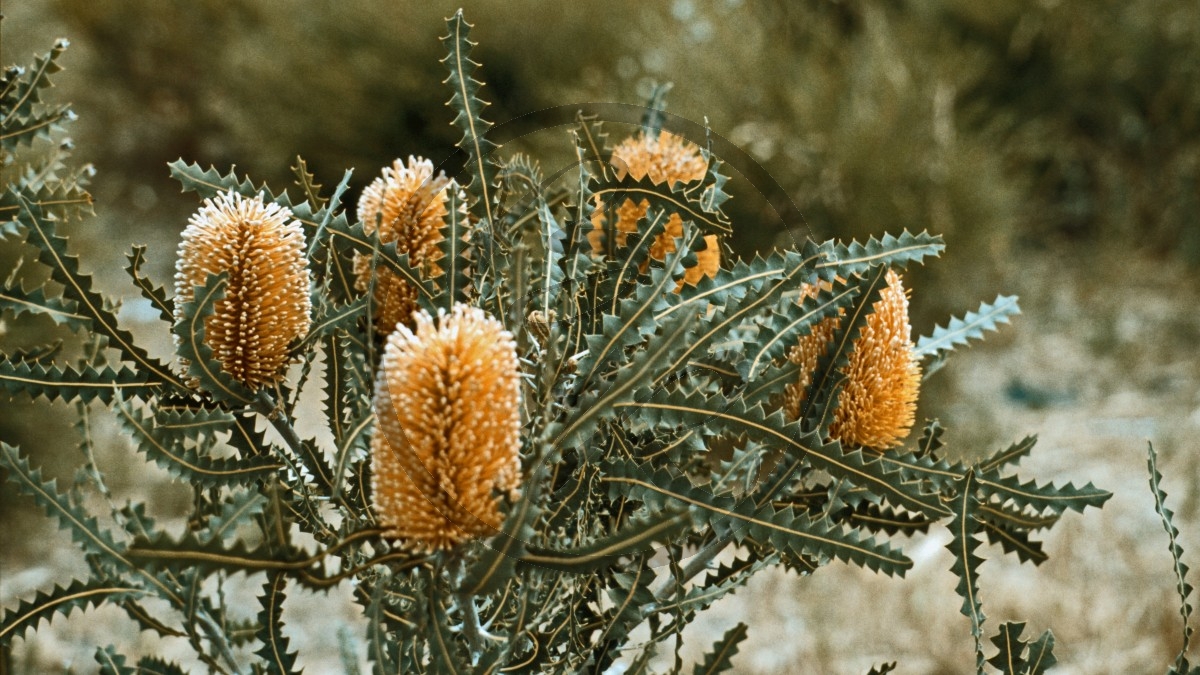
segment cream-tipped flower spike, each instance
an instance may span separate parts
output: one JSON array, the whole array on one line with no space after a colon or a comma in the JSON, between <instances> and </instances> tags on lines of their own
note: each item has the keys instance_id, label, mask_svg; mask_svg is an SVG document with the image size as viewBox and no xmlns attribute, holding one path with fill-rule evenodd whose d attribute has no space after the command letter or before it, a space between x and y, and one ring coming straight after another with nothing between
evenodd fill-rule
<instances>
[{"instance_id":1,"label":"cream-tipped flower spike","mask_svg":"<svg viewBox=\"0 0 1200 675\"><path fill-rule=\"evenodd\" d=\"M913 426L921 376L919 364L915 356L908 313L908 297L899 275L889 269L886 286L852 347L848 364L842 369L846 377L829 430L830 436L847 445L883 450L898 445L910 432ZM796 419L819 358L826 353L828 344L841 319L832 316L816 326L812 333L801 338L788 357L800 367L801 379L785 389L785 410L790 419ZM805 295L815 295L816 288L806 286Z\"/></svg>"},{"instance_id":2,"label":"cream-tipped flower spike","mask_svg":"<svg viewBox=\"0 0 1200 675\"><path fill-rule=\"evenodd\" d=\"M357 205L357 215L368 235L377 231L381 244L395 243L399 254L408 254L410 264L428 279L434 279L443 273L438 261L442 254L438 246L442 240L447 210L448 190L462 190L440 171L435 177L432 161L410 156L406 164L398 159L364 190ZM395 275L389 268L377 267L374 292L376 327L384 335L390 334L399 321L412 327L412 313L418 308L417 291L408 281ZM372 279L370 255L356 253L353 263L356 290L365 292L370 286Z\"/></svg>"},{"instance_id":3,"label":"cream-tipped flower spike","mask_svg":"<svg viewBox=\"0 0 1200 675\"><path fill-rule=\"evenodd\" d=\"M215 304L213 314L205 320L205 341L226 373L251 390L280 381L289 358L288 344L307 333L311 322L310 277L304 254L304 236L301 224L286 207L228 191L205 201L201 209L192 216L182 235L175 279L175 321L181 321L183 305L194 298L194 287L205 283L209 275L228 273L224 298Z\"/></svg>"},{"instance_id":4,"label":"cream-tipped flower spike","mask_svg":"<svg viewBox=\"0 0 1200 675\"><path fill-rule=\"evenodd\" d=\"M657 136L649 136L644 132L626 139L612 151L611 162L619 179L630 176L637 180L648 178L654 184L692 183L702 180L706 175L708 164L697 146L680 137L661 130ZM694 284L705 276L714 276L720 267L720 252L716 235L705 235L706 249L696 251L697 264L685 270L684 283ZM619 246L625 245L628 234L637 232L639 222L646 214L650 204L646 199L637 204L627 198L616 210L617 221L614 227ZM672 213L661 234L652 242L649 254L655 260L662 261L676 250L675 240L682 236L682 218L676 213ZM598 208L593 219L593 229L603 229L603 213ZM593 252L602 251L600 234L590 235Z\"/></svg>"},{"instance_id":5,"label":"cream-tipped flower spike","mask_svg":"<svg viewBox=\"0 0 1200 675\"><path fill-rule=\"evenodd\" d=\"M440 311L436 321L422 309L414 314L415 331L401 323L387 340L375 389L376 428L371 442L373 507L388 536L399 538L406 549L422 552L445 550L467 540L492 532L502 524L501 499L520 485L520 381L516 343L511 333L480 309L457 304L449 315Z\"/></svg>"}]
</instances>

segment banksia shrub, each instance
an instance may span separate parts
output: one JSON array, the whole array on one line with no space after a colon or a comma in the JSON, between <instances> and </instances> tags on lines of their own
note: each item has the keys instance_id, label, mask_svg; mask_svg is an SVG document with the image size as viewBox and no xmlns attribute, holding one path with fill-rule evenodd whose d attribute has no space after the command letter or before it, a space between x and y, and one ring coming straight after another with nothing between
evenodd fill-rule
<instances>
[{"instance_id":1,"label":"banksia shrub","mask_svg":"<svg viewBox=\"0 0 1200 675\"><path fill-rule=\"evenodd\" d=\"M170 175L205 202L185 232L174 298L141 271L145 247L134 247L127 270L137 294L155 310L189 368L185 378L139 343L92 285L56 228L88 201L78 186L52 180L66 162L5 175L0 233L34 247L52 285L5 285L0 300L5 322L41 313L87 343L75 354L49 343L0 354L0 391L74 403L88 464L68 491L42 476L27 452L0 441L0 465L17 492L32 497L80 546L84 573L19 603L0 617L0 650L50 620L99 602L124 609L126 630L187 639L195 671L294 673L299 668L283 603L291 592L339 589L361 609L362 633L342 638L343 671L363 672L357 644L375 672L609 672L651 664L656 646L675 643L703 608L775 565L806 575L840 562L899 577L914 566L901 547L932 528L945 527L980 671L985 663L977 549L985 539L1034 564L1047 558L1036 536L1072 510L1104 504L1103 489L1020 481L1011 469L1033 446L1029 439L967 464L949 459L936 420L906 439L920 366L928 375L956 349L1017 313L1015 298L1002 296L911 341L899 273L942 253L939 235L905 232L863 242L811 241L747 260L718 258L712 242L731 231L720 159L662 131L661 96L650 101L640 135L612 150L600 120L581 112L571 130L578 162L547 180L536 160L494 146L461 12L447 21L447 84L466 168L456 181L434 176L429 162L396 163L361 199L357 215L342 204L349 176L328 193L298 159L298 198L241 176L180 161L170 163ZM185 525L152 518L144 490L122 503L107 490L88 420L103 406L138 451L193 491ZM3 166L15 166L22 139L37 140L67 121L40 103L57 55L54 51L25 72L5 71L0 101ZM115 634L95 655L106 671L181 672L182 665L127 652L140 647ZM716 642L699 671L726 671L749 627L741 623ZM1008 624L993 642L1046 655L1050 640L1022 647ZM695 256L700 273L679 282L701 241L714 257ZM322 616L321 630L354 633Z\"/></svg>"},{"instance_id":2,"label":"banksia shrub","mask_svg":"<svg viewBox=\"0 0 1200 675\"><path fill-rule=\"evenodd\" d=\"M194 299L194 287L203 285L211 275L227 274L224 297L215 303L212 315L205 320L205 340L224 371L240 383L252 389L278 382L289 359L288 345L305 334L311 324L310 278L304 255L304 236L300 224L286 207L226 191L206 201L183 232L177 260L175 312L176 321L183 321L183 306Z\"/></svg>"},{"instance_id":3,"label":"banksia shrub","mask_svg":"<svg viewBox=\"0 0 1200 675\"><path fill-rule=\"evenodd\" d=\"M840 371L845 378L829 428L830 435L844 444L882 450L898 445L909 433L914 422L921 373L911 336L908 312L908 295L898 274L890 270L887 275L887 285L874 305L851 349L848 362ZM800 379L786 387L785 410L790 419L797 419L818 362L828 351L829 343L840 323L840 317L829 317L815 327L811 333L800 338L787 358L799 367ZM816 289L807 288L804 295L811 297Z\"/></svg>"},{"instance_id":4,"label":"banksia shrub","mask_svg":"<svg viewBox=\"0 0 1200 675\"><path fill-rule=\"evenodd\" d=\"M457 304L450 314L439 314L437 322L422 310L415 315L415 331L402 324L388 338L375 388L376 427L371 443L372 504L386 535L401 538L406 547L421 551L444 550L474 537L495 532L502 522L499 500L517 488L520 480L520 388L517 351L513 337L502 325L479 309Z\"/></svg>"},{"instance_id":5,"label":"banksia shrub","mask_svg":"<svg viewBox=\"0 0 1200 675\"><path fill-rule=\"evenodd\" d=\"M459 188L441 172L435 176L432 161L410 156L406 164L398 159L370 184L364 190L358 202L357 216L367 234L376 234L381 244L395 244L398 254L408 254L410 263L425 279L435 279L441 272L438 262L441 252L438 246L447 215L448 192ZM377 329L386 336L400 322L411 325L412 314L418 307L418 293L412 284L385 267L373 266L371 254L356 253L354 259L355 288L364 292L373 286Z\"/></svg>"}]
</instances>

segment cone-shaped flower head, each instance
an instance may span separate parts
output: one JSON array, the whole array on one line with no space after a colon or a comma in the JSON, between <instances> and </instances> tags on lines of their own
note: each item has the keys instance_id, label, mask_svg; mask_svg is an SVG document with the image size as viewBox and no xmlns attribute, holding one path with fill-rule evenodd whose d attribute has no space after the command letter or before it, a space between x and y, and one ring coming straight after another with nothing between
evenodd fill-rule
<instances>
[{"instance_id":1,"label":"cone-shaped flower head","mask_svg":"<svg viewBox=\"0 0 1200 675\"><path fill-rule=\"evenodd\" d=\"M307 333L311 320L310 279L304 253L304 237L301 223L293 218L289 208L229 191L205 202L183 231L175 280L175 319L181 321L183 305L194 298L194 287L203 284L211 274L228 273L225 297L215 304L213 314L204 321L205 341L226 373L249 388L256 388L279 381L288 360L288 344Z\"/></svg>"},{"instance_id":2,"label":"cone-shaped flower head","mask_svg":"<svg viewBox=\"0 0 1200 675\"><path fill-rule=\"evenodd\" d=\"M627 139L612 150L611 162L620 180L630 175L635 180L649 179L654 184L693 183L704 179L709 165L697 146L682 138L661 130L655 137L642 132ZM720 267L720 252L716 235L705 235L706 249L696 251L697 264L685 270L684 283L695 284L704 276L714 276ZM627 198L616 210L617 221L614 227L619 246L624 246L629 233L637 233L639 221L645 217L649 207L647 199L637 203ZM649 255L660 262L676 250L675 239L682 237L682 218L676 213L671 213L664 229L650 246ZM594 252L602 251L600 233L589 235ZM603 229L603 213L598 209L593 219L594 230Z\"/></svg>"},{"instance_id":3,"label":"cone-shaped flower head","mask_svg":"<svg viewBox=\"0 0 1200 675\"><path fill-rule=\"evenodd\" d=\"M518 489L520 481L520 396L519 365L513 336L483 310L459 304L450 314L440 313L436 322L423 309L414 314L415 331L401 323L387 340L376 385L374 405L377 419L371 446L372 466L372 502L380 524L409 549L425 552L446 549L474 537L489 533L502 524L501 495Z\"/></svg>"},{"instance_id":4,"label":"cone-shaped flower head","mask_svg":"<svg viewBox=\"0 0 1200 675\"><path fill-rule=\"evenodd\" d=\"M829 430L831 436L844 444L882 450L895 446L908 435L914 422L921 375L914 351L908 314L908 298L899 275L889 270L887 277L888 286L882 292L853 346L848 362L843 371L846 377ZM816 326L811 334L802 337L788 358L800 367L801 379L786 388L784 409L791 420L797 417L819 359L826 353L829 343L841 319L833 316ZM809 286L804 292L812 296L818 289Z\"/></svg>"},{"instance_id":5,"label":"cone-shaped flower head","mask_svg":"<svg viewBox=\"0 0 1200 675\"><path fill-rule=\"evenodd\" d=\"M637 181L648 177L655 184L689 183L702 180L707 172L708 166L698 147L683 138L661 130L655 137L642 132L625 140L612 150L612 161L619 178L624 178L627 173Z\"/></svg>"},{"instance_id":6,"label":"cone-shaped flower head","mask_svg":"<svg viewBox=\"0 0 1200 675\"><path fill-rule=\"evenodd\" d=\"M409 156L407 164L398 159L365 189L358 202L357 215L367 234L377 232L382 244L396 243L398 254L407 254L413 267L427 278L434 279L443 272L437 262L442 254L438 244L442 241L447 211L448 190L460 188L440 171L435 177L432 163L428 160ZM409 282L383 267L376 267L374 294L376 325L381 334L390 334L399 321L412 326L412 313L418 308L417 291ZM366 291L373 280L370 255L356 254L354 260L355 285L359 291Z\"/></svg>"}]
</instances>

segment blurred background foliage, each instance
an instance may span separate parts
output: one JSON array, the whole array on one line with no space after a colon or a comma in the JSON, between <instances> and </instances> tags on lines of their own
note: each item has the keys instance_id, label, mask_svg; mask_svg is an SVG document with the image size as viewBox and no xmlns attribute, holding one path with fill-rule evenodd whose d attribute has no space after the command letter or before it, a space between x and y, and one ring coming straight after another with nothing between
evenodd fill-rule
<instances>
[{"instance_id":1,"label":"blurred background foliage","mask_svg":"<svg viewBox=\"0 0 1200 675\"><path fill-rule=\"evenodd\" d=\"M671 2L545 3L484 1L467 3L496 123L563 103L598 101L641 103L654 81L673 81L668 111L701 123L748 151L784 187L816 237L847 236L926 227L945 234L952 255L972 259L1004 257L1012 245L1114 238L1200 263L1200 87L1200 5L1162 0L932 0L773 1L675 0ZM359 186L397 155L447 156L455 138L444 103L441 22L460 2L228 0L47 0L9 5L5 62L42 48L55 27L76 42L60 86L80 114L80 156L100 168L101 207L136 229L148 227L136 211L151 209L171 186L163 165L176 158L239 168L278 185L290 183L289 167L299 152L328 184L354 166ZM754 212L767 204L745 197L730 204L737 222L777 224L779 219ZM740 249L762 248L781 234L761 225L740 230Z\"/></svg>"}]
</instances>

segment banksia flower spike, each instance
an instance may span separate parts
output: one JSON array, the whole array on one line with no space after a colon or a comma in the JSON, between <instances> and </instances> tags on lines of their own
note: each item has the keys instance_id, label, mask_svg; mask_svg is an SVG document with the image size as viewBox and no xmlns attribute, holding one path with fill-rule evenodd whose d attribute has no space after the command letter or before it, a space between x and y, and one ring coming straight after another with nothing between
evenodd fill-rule
<instances>
[{"instance_id":1,"label":"banksia flower spike","mask_svg":"<svg viewBox=\"0 0 1200 675\"><path fill-rule=\"evenodd\" d=\"M829 430L831 436L844 444L882 450L895 446L908 435L913 424L921 376L919 365L915 357L908 314L908 298L899 275L889 269L886 286L853 345L848 364L842 369L846 377ZM801 379L788 386L785 393L785 411L791 420L797 417L818 361L825 351L841 319L833 316L816 326L810 335L803 336L789 355L790 360L800 366ZM816 288L807 287L806 295L816 294Z\"/></svg>"},{"instance_id":2,"label":"banksia flower spike","mask_svg":"<svg viewBox=\"0 0 1200 675\"><path fill-rule=\"evenodd\" d=\"M622 180L627 174L638 180L648 178L655 184L689 183L702 180L709 167L698 147L683 138L661 130L655 137L642 132L627 139L612 150L612 163Z\"/></svg>"},{"instance_id":3,"label":"banksia flower spike","mask_svg":"<svg viewBox=\"0 0 1200 675\"><path fill-rule=\"evenodd\" d=\"M371 446L373 507L382 526L408 549L425 552L447 549L474 537L487 534L502 524L501 495L518 489L520 481L520 394L519 365L514 337L483 310L459 304L448 315L440 312L436 321L423 309L414 314L415 331L401 323L387 340L376 385L374 405L377 419Z\"/></svg>"},{"instance_id":4,"label":"banksia flower spike","mask_svg":"<svg viewBox=\"0 0 1200 675\"><path fill-rule=\"evenodd\" d=\"M301 224L286 207L230 192L205 201L201 209L192 216L182 235L175 279L175 321L182 321L183 305L194 298L194 288L204 283L210 274L229 274L224 298L215 304L213 314L205 320L205 341L226 373L252 390L279 381L289 357L288 344L307 333L311 322L310 278L304 255L304 236Z\"/></svg>"},{"instance_id":5,"label":"banksia flower spike","mask_svg":"<svg viewBox=\"0 0 1200 675\"><path fill-rule=\"evenodd\" d=\"M437 261L442 256L438 245L443 239L442 229L447 215L448 190L460 190L456 183L440 172L435 177L432 161L410 156L406 164L398 159L364 190L357 205L357 216L368 234L377 232L382 244L395 243L399 254L408 254L410 263L427 278L433 279L443 273ZM390 269L376 268L374 284L376 327L384 335L390 334L399 321L412 326L412 314L417 308L417 291L407 280L397 277ZM366 292L370 286L373 276L370 256L356 253L353 265L356 289Z\"/></svg>"},{"instance_id":6,"label":"banksia flower spike","mask_svg":"<svg viewBox=\"0 0 1200 675\"><path fill-rule=\"evenodd\" d=\"M680 137L661 130L655 137L642 132L621 142L612 152L611 161L620 180L630 175L636 180L648 179L655 184L693 183L704 179L709 166L697 146ZM695 284L706 275L712 277L720 269L720 253L716 235L705 235L706 249L696 251L697 264L685 270L684 283ZM628 234L637 232L639 220L645 217L650 203L645 200L636 204L628 197L616 210L617 221L614 227L619 245L624 245ZM672 212L664 229L651 245L649 255L660 262L676 250L675 240L683 235L682 220L678 214ZM593 219L594 229L602 229L604 214L598 209ZM590 241L595 252L601 251L599 235L595 234Z\"/></svg>"}]
</instances>

